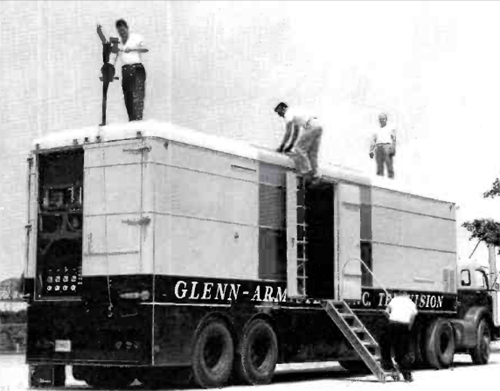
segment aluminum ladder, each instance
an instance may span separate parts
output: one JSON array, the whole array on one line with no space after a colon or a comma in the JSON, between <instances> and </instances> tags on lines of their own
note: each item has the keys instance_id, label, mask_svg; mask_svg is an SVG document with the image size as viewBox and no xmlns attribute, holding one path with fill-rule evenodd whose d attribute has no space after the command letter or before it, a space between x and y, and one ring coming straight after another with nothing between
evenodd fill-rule
<instances>
[{"instance_id":1,"label":"aluminum ladder","mask_svg":"<svg viewBox=\"0 0 500 391\"><path fill-rule=\"evenodd\" d=\"M360 320L345 301L326 300L322 302L322 306L333 321L351 345L359 355L362 360L379 381L385 383L388 377L397 380L400 375L399 371L393 372L388 372L383 369L381 363L381 354L379 344L366 328Z\"/></svg>"}]
</instances>

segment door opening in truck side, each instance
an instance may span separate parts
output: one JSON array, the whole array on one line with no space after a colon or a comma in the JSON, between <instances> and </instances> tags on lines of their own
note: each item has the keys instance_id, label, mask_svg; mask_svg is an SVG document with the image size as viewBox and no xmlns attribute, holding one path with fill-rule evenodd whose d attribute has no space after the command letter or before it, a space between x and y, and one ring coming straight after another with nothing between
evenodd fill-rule
<instances>
[{"instance_id":1,"label":"door opening in truck side","mask_svg":"<svg viewBox=\"0 0 500 391\"><path fill-rule=\"evenodd\" d=\"M82 277L81 273L82 265L83 206L84 153L82 148L77 149L39 154L38 232L37 236L36 285L36 297L40 299L71 299L78 298L81 294Z\"/></svg>"},{"instance_id":2,"label":"door opening in truck side","mask_svg":"<svg viewBox=\"0 0 500 391\"><path fill-rule=\"evenodd\" d=\"M307 293L309 297L320 299L333 299L334 295L334 256L335 245L334 241L335 237L334 230L334 201L335 187L333 183L324 181L315 186L307 186L305 193L305 199L306 211L305 215L306 229L306 244L305 248L307 261Z\"/></svg>"}]
</instances>

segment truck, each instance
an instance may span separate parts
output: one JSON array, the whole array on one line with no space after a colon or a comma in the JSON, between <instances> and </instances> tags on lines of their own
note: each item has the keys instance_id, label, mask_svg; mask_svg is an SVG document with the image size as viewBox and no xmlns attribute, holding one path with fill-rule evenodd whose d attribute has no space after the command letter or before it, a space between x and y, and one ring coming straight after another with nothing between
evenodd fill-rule
<instances>
[{"instance_id":1,"label":"truck","mask_svg":"<svg viewBox=\"0 0 500 391\"><path fill-rule=\"evenodd\" d=\"M95 387L125 387L136 379L146 384L168 382L175 374L186 373L200 388L222 387L231 383L264 384L271 383L277 364L337 361L348 371L372 373L380 382L389 378L381 363L387 323L384 309L395 294L405 290L420 310L412 331L412 352L416 364L438 369L451 367L455 354L468 354L476 365L488 364L491 341L499 335L498 298L493 279L474 264L457 267L455 204L399 189L396 182L374 179L353 170L331 166L321 168L321 182L313 186L305 185L287 156L248 144L163 122L139 121L130 123L55 132L37 140L28 159L25 296L28 305L27 350L31 387L64 385L65 366L72 366L73 377Z\"/></svg>"}]
</instances>

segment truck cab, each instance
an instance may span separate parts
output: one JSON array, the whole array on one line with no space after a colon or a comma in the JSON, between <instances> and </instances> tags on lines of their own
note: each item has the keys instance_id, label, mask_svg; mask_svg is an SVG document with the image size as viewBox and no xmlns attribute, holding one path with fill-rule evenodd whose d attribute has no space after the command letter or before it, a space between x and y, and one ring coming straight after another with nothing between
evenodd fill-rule
<instances>
[{"instance_id":1,"label":"truck cab","mask_svg":"<svg viewBox=\"0 0 500 391\"><path fill-rule=\"evenodd\" d=\"M498 274L496 270L496 252L494 248L490 246L489 251L489 267L483 266L474 261L461 264L458 271L459 284L458 285L458 292L459 308L464 311L472 307L480 306L484 306L489 309L492 322L491 326L494 336L499 337L500 316L499 283Z\"/></svg>"},{"instance_id":2,"label":"truck cab","mask_svg":"<svg viewBox=\"0 0 500 391\"><path fill-rule=\"evenodd\" d=\"M488 275L488 269L484 267L471 264L465 267L461 268L460 273L460 290L477 291L486 291L490 290L490 285Z\"/></svg>"}]
</instances>

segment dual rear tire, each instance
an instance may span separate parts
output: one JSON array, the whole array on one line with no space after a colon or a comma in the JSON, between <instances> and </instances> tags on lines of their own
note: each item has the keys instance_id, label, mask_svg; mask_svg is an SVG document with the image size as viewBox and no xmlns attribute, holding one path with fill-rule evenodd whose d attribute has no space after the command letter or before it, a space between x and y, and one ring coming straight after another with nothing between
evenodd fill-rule
<instances>
[{"instance_id":1,"label":"dual rear tire","mask_svg":"<svg viewBox=\"0 0 500 391\"><path fill-rule=\"evenodd\" d=\"M233 336L224 321L218 320L211 320L202 325L196 334L192 358L192 370L195 383L202 388L217 388L226 385L234 375L236 381L254 385L259 384L267 384L272 380L278 357L278 344L277 337L271 325L263 319L257 319L249 322L245 328L236 349Z\"/></svg>"},{"instance_id":2,"label":"dual rear tire","mask_svg":"<svg viewBox=\"0 0 500 391\"><path fill-rule=\"evenodd\" d=\"M239 344L239 353L235 361L234 372L237 380L250 385L256 385L269 384L272 380L277 362L278 358L278 342L277 337L271 325L263 319L257 319L249 323L245 329Z\"/></svg>"}]
</instances>

